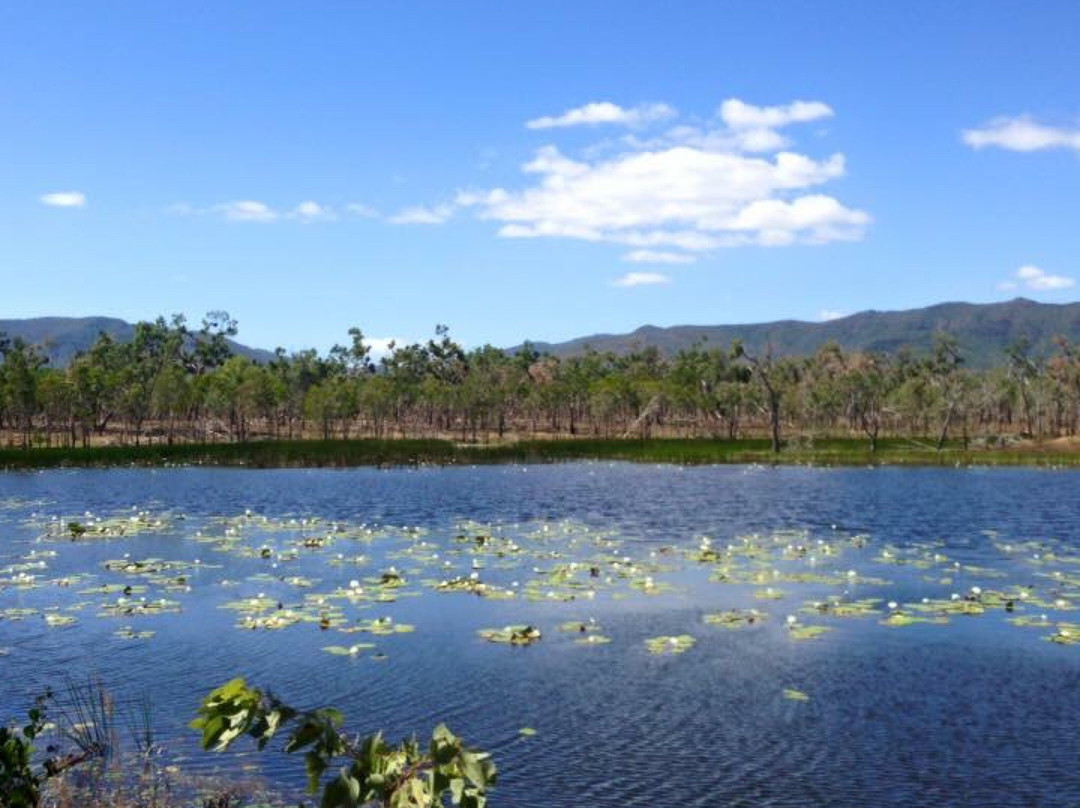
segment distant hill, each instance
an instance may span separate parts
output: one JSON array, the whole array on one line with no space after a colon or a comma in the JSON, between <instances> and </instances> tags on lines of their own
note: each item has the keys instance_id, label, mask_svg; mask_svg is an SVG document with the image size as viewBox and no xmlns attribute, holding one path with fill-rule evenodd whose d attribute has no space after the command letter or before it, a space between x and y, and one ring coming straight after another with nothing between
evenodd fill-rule
<instances>
[{"instance_id":1,"label":"distant hill","mask_svg":"<svg viewBox=\"0 0 1080 808\"><path fill-rule=\"evenodd\" d=\"M957 338L970 367L987 367L1003 362L1003 349L1025 336L1038 356L1054 352L1053 337L1060 335L1080 344L1080 303L1050 304L1019 298L1007 302L986 304L945 303L918 309L895 311L867 311L824 322L787 320L761 324L657 327L648 325L624 335L598 334L561 343L532 343L537 350L559 356L579 355L589 348L602 352L624 353L653 346L669 356L704 339L707 345L728 348L734 339L742 339L749 352L762 353L770 346L775 355L809 355L832 340L847 350L894 352L906 346L919 354L931 350L936 333L946 331Z\"/></svg>"},{"instance_id":2,"label":"distant hill","mask_svg":"<svg viewBox=\"0 0 1080 808\"><path fill-rule=\"evenodd\" d=\"M42 317L37 318L0 320L0 333L6 333L9 338L20 337L27 342L41 347L49 358L51 367L65 367L79 352L87 350L94 344L103 331L122 343L131 340L134 333L134 325L118 318L100 317L70 318L66 317ZM231 341L230 346L234 352L260 362L265 362L273 358L273 352L253 348Z\"/></svg>"}]
</instances>

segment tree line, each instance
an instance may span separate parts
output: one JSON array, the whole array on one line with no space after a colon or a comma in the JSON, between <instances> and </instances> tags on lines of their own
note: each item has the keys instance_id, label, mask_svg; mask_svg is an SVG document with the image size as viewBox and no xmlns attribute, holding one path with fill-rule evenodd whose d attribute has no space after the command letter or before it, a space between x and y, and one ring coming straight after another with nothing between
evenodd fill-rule
<instances>
[{"instance_id":1,"label":"tree line","mask_svg":"<svg viewBox=\"0 0 1080 808\"><path fill-rule=\"evenodd\" d=\"M248 441L253 439L443 437L472 441L528 436L769 438L775 450L785 441L831 437L860 437L874 450L883 437L907 437L943 446L948 439L995 441L1019 435L1040 438L1076 435L1080 421L1080 348L1060 337L1051 356L1036 356L1025 339L1010 346L993 369L970 369L955 337L939 333L932 351L925 354L846 351L831 342L811 356L794 357L752 352L738 342L726 347L700 343L667 357L652 347L621 354L591 351L567 358L541 354L528 344L512 353L487 345L466 351L441 325L427 342L395 345L376 362L360 328L349 329L349 341L326 352L277 350L271 360L261 363L233 352L230 342L238 326L226 312L210 312L195 329L180 315L136 324L132 340L120 342L105 334L63 368L51 367L41 347L0 334L0 440L11 446L71 446L112 443Z\"/></svg>"}]
</instances>

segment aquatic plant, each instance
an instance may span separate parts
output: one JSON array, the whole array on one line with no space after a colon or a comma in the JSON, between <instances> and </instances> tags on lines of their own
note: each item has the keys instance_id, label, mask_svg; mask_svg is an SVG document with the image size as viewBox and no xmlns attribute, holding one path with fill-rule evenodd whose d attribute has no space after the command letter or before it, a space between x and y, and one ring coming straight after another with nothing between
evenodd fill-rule
<instances>
[{"instance_id":1,"label":"aquatic plant","mask_svg":"<svg viewBox=\"0 0 1080 808\"><path fill-rule=\"evenodd\" d=\"M248 686L244 679L237 678L214 690L205 698L191 727L201 731L203 748L223 750L244 735L251 737L261 751L282 731L289 729L283 747L286 753L303 752L310 794L321 792L321 808L358 808L371 805L398 808L443 805L448 798L451 804L463 808L485 808L488 790L495 782L498 772L488 753L470 749L444 725L436 726L426 750L413 738L392 747L379 732L365 737L344 732L342 713L330 707L304 711L289 706L272 695ZM335 763L342 764L336 776L324 782L324 773Z\"/></svg>"},{"instance_id":2,"label":"aquatic plant","mask_svg":"<svg viewBox=\"0 0 1080 808\"><path fill-rule=\"evenodd\" d=\"M733 630L745 628L751 626L760 625L768 618L767 614L756 609L742 610L735 609L723 612L704 614L703 621L709 625L714 625Z\"/></svg>"},{"instance_id":3,"label":"aquatic plant","mask_svg":"<svg viewBox=\"0 0 1080 808\"><path fill-rule=\"evenodd\" d=\"M532 645L540 640L542 636L540 630L530 625L510 625L499 629L481 629L478 633L482 638L490 642L522 646Z\"/></svg>"},{"instance_id":4,"label":"aquatic plant","mask_svg":"<svg viewBox=\"0 0 1080 808\"><path fill-rule=\"evenodd\" d=\"M646 649L650 654L659 655L671 655L684 653L694 647L697 641L692 635L685 635L662 636L651 638L645 641Z\"/></svg>"}]
</instances>

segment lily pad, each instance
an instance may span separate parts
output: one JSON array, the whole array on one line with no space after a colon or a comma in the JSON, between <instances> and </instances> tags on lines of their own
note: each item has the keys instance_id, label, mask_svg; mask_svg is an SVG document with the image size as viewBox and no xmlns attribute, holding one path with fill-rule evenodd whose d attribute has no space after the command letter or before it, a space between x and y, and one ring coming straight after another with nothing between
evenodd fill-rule
<instances>
[{"instance_id":1,"label":"lily pad","mask_svg":"<svg viewBox=\"0 0 1080 808\"><path fill-rule=\"evenodd\" d=\"M694 647L696 640L692 635L683 635L661 636L648 639L645 642L648 652L655 655L671 655L684 653Z\"/></svg>"},{"instance_id":2,"label":"lily pad","mask_svg":"<svg viewBox=\"0 0 1080 808\"><path fill-rule=\"evenodd\" d=\"M540 630L533 626L521 624L506 626L500 629L481 629L478 633L482 638L490 642L508 644L516 646L524 646L531 645L539 641L542 637Z\"/></svg>"},{"instance_id":3,"label":"lily pad","mask_svg":"<svg viewBox=\"0 0 1080 808\"><path fill-rule=\"evenodd\" d=\"M768 615L755 609L743 610L736 609L722 612L705 614L703 618L705 624L719 626L731 630L735 630L760 625L767 620Z\"/></svg>"},{"instance_id":4,"label":"lily pad","mask_svg":"<svg viewBox=\"0 0 1080 808\"><path fill-rule=\"evenodd\" d=\"M788 633L790 638L797 641L801 641L816 640L833 629L828 626L824 626L796 623L788 625Z\"/></svg>"}]
</instances>

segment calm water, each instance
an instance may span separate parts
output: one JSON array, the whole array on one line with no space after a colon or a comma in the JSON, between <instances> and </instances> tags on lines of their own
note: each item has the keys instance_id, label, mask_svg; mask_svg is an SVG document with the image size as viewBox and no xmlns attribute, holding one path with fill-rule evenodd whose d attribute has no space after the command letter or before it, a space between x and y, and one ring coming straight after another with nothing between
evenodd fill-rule
<instances>
[{"instance_id":1,"label":"calm water","mask_svg":"<svg viewBox=\"0 0 1080 808\"><path fill-rule=\"evenodd\" d=\"M1080 648L1044 639L1080 620L1080 473L1030 470L662 468L620 464L349 471L255 471L216 469L53 471L0 476L0 716L22 711L31 696L67 677L99 676L116 693L151 692L159 703L159 734L171 757L206 772L228 761L198 751L194 733L184 728L203 694L233 675L241 675L300 706L339 705L357 729L425 733L441 719L472 743L493 751L502 773L492 803L503 806L1080 806ZM979 615L893 628L880 624L892 602L913 616L924 598L1021 591L1011 613L997 604ZM323 601L336 608L334 627L238 628L245 614L222 606L260 595L311 616L323 606L313 599L358 588L364 595ZM67 522L126 518L147 511L123 538L62 537ZM880 599L880 613L851 619L799 611L828 597ZM476 631L513 623L539 626L544 638L527 649L485 642ZM177 603L178 612L99 616L123 596L104 585L147 587L135 591L118 609L143 597ZM744 631L704 624L703 614L751 606L770 616ZM474 574L513 600L436 591L441 580ZM693 634L698 644L682 655L651 656L643 641L661 635ZM416 631L384 637L342 632L357 621L390 617ZM177 563L154 578L105 569L105 561L161 559ZM283 785L297 785L301 761L267 755L262 772ZM559 624L591 618L612 642L584 647ZM785 619L833 630L812 641L793 641ZM322 648L374 642L376 650L338 657ZM703 535L709 548L727 549L723 565L701 560ZM379 586L381 576L393 567L404 587ZM130 640L115 633L125 625L154 637ZM804 690L810 701L783 698L785 688ZM1017 626L1007 620L1018 616L1046 626Z\"/></svg>"}]
</instances>

